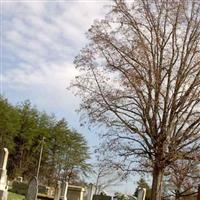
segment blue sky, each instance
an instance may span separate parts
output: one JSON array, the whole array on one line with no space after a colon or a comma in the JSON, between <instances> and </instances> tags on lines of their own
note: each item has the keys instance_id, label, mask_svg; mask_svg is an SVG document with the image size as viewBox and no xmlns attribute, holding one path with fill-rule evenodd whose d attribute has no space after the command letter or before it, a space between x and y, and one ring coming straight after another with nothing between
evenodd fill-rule
<instances>
[{"instance_id":1,"label":"blue sky","mask_svg":"<svg viewBox=\"0 0 200 200\"><path fill-rule=\"evenodd\" d=\"M103 17L107 9L105 5L110 4L111 1L90 0L84 1L73 0L63 1L37 1L33 0L25 1L6 1L1 2L1 94L7 98L11 103L15 104L28 99L41 110L44 110L49 113L53 113L59 118L64 117L68 121L69 125L83 134L86 138L91 149L98 144L98 136L93 134L94 130L90 130L80 126L79 115L75 111L78 107L80 102L79 98L74 96L67 88L70 82L78 73L73 65L74 57L78 54L80 50L87 42L85 34L95 19L99 19ZM124 185L120 189L125 192L134 192L133 186L137 179Z\"/></svg>"}]
</instances>

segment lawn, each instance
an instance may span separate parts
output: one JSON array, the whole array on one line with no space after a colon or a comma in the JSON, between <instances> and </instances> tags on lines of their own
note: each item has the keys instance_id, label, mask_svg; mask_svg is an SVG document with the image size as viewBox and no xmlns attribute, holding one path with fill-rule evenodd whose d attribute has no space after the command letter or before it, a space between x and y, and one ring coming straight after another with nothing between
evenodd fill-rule
<instances>
[{"instance_id":1,"label":"lawn","mask_svg":"<svg viewBox=\"0 0 200 200\"><path fill-rule=\"evenodd\" d=\"M8 196L8 200L23 200L25 197L22 195L20 195L15 193L9 192Z\"/></svg>"},{"instance_id":2,"label":"lawn","mask_svg":"<svg viewBox=\"0 0 200 200\"><path fill-rule=\"evenodd\" d=\"M25 198L25 196L21 195L11 192L9 192L8 197L8 199L6 200L24 200ZM41 195L40 193L40 196L42 197L38 198L38 200L43 199L53 199L53 197L50 197L52 198L45 196L47 195Z\"/></svg>"}]
</instances>

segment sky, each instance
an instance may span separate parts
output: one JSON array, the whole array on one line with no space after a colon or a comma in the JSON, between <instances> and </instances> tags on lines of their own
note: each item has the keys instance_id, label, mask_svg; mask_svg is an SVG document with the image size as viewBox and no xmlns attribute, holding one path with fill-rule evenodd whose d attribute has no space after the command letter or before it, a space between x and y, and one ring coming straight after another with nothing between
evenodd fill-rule
<instances>
[{"instance_id":1,"label":"sky","mask_svg":"<svg viewBox=\"0 0 200 200\"><path fill-rule=\"evenodd\" d=\"M80 99L74 96L72 92L68 88L70 83L78 73L73 64L74 57L78 54L81 49L88 42L85 34L92 24L94 20L103 18L108 9L105 5L110 5L112 1L106 0L70 0L62 1L50 0L46 1L40 0L19 1L1 0L1 52L0 56L1 66L0 93L5 97L14 105L28 99L41 111L45 111L50 114L54 113L58 119L64 117L68 122L70 127L74 128L85 136L92 151L98 144L98 139L94 132L86 127L80 127L79 115L76 111L79 107ZM134 192L133 188L138 177L134 181L124 184L119 189L126 193Z\"/></svg>"},{"instance_id":2,"label":"sky","mask_svg":"<svg viewBox=\"0 0 200 200\"><path fill-rule=\"evenodd\" d=\"M94 141L94 137L90 137L90 131L81 128L78 113L74 110L78 109L80 100L68 89L70 82L78 73L73 64L74 57L78 54L81 49L87 42L85 34L95 19L99 19L103 17L105 13L104 5L108 2L102 1L44 1L3 1L2 6L1 28L2 36L1 69L1 93L11 102L15 104L28 99L41 110L44 110L49 113L54 113L59 118L65 117L71 127L83 131L87 139L90 146L98 144L97 140Z\"/></svg>"}]
</instances>

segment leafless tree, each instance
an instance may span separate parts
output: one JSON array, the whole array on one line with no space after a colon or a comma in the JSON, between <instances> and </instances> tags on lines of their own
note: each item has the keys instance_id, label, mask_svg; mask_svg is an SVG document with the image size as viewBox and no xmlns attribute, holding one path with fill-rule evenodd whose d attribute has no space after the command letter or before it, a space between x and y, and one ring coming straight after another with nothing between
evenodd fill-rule
<instances>
[{"instance_id":1,"label":"leafless tree","mask_svg":"<svg viewBox=\"0 0 200 200\"><path fill-rule=\"evenodd\" d=\"M80 109L85 117L89 116L89 122L104 125L109 131L104 134L105 144L104 148L110 152L109 161L115 167L128 173L134 170L139 170L151 169L153 177L152 188L152 200L161 200L161 195L163 174L166 167L178 160L188 157L194 157L200 148L199 142L200 134L200 19L200 1L190 0L139 0L131 1L116 0L105 19L94 23L88 32L89 43L75 59L75 65L80 70L80 74L73 83L78 94L82 99Z\"/></svg>"},{"instance_id":2,"label":"leafless tree","mask_svg":"<svg viewBox=\"0 0 200 200\"><path fill-rule=\"evenodd\" d=\"M119 185L120 181L120 176L116 173L118 172L111 170L113 169L109 169L105 166L103 165L100 165L96 166L96 175L95 190L95 194L99 194L105 190L111 187L115 187L115 186Z\"/></svg>"},{"instance_id":3,"label":"leafless tree","mask_svg":"<svg viewBox=\"0 0 200 200\"><path fill-rule=\"evenodd\" d=\"M167 171L168 171L168 175L166 179L167 185L166 183L168 194L168 195L173 194L171 195L176 197L174 198L178 200L182 197L195 195L193 194L197 193L198 187L198 185L200 181L200 163L199 161L191 160L178 160L170 166L169 167Z\"/></svg>"},{"instance_id":4,"label":"leafless tree","mask_svg":"<svg viewBox=\"0 0 200 200\"><path fill-rule=\"evenodd\" d=\"M103 154L101 154L102 151L98 149L95 150L96 156L96 162L94 166L94 178L95 194L99 194L102 192L104 192L104 190L112 187L119 186L119 184L122 180L122 175L120 174L115 170L115 172L112 168L111 169L107 163L106 165L106 159L105 159Z\"/></svg>"}]
</instances>

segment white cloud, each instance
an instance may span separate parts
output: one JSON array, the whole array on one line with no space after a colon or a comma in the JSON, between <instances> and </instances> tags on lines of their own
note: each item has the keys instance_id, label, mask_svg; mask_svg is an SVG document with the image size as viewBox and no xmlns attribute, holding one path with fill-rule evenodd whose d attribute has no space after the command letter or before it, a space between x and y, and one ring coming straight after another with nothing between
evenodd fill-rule
<instances>
[{"instance_id":1,"label":"white cloud","mask_svg":"<svg viewBox=\"0 0 200 200\"><path fill-rule=\"evenodd\" d=\"M54 88L55 89L61 89L65 86L66 87L70 80L74 78L77 74L78 73L71 64L67 63L53 63L55 64L49 63L51 64L43 63L38 69L33 66L22 64L21 64L20 68L14 68L10 70L9 69L9 73L7 73L2 77L4 77L4 81L10 86L8 87L13 87L17 88L19 84L21 89L23 85L24 89L27 85L29 87L31 86L35 87L37 86L46 87L50 86Z\"/></svg>"},{"instance_id":2,"label":"white cloud","mask_svg":"<svg viewBox=\"0 0 200 200\"><path fill-rule=\"evenodd\" d=\"M3 22L4 21L3 31L6 48L10 51L14 52L15 56L27 63L31 64L46 61L62 60L71 59L72 61L72 56L76 55L85 42L85 33L92 23L94 19L98 18L103 15L102 8L105 2L99 1L89 1L85 2L81 1L71 2L73 1L51 2L37 2L31 2L5 3Z\"/></svg>"},{"instance_id":3,"label":"white cloud","mask_svg":"<svg viewBox=\"0 0 200 200\"><path fill-rule=\"evenodd\" d=\"M72 63L75 56L86 42L85 33L95 19L104 16L105 10L102 6L110 1L79 1L19 1L13 2L5 1L3 4L3 11L2 15L3 23L3 33L4 61L2 77L3 93L11 97L11 101L21 101L25 99L29 99L34 102L38 106L51 111L58 112L64 108L68 109L71 113L78 108L78 104L79 100L72 95L66 88L77 73Z\"/></svg>"},{"instance_id":4,"label":"white cloud","mask_svg":"<svg viewBox=\"0 0 200 200\"><path fill-rule=\"evenodd\" d=\"M73 65L73 60L83 46L86 42L85 33L95 19L103 16L105 11L102 6L110 1L79 1L74 1L17 1L5 1L3 4L3 11L2 15L3 23L3 70L2 78L3 92L7 98L14 103L22 101L29 98L33 104L39 107L39 109L55 113L66 118L75 128L80 129L78 122L79 118L75 111L78 107L79 99L73 96L71 91L66 89L70 82L77 73Z\"/></svg>"}]
</instances>

